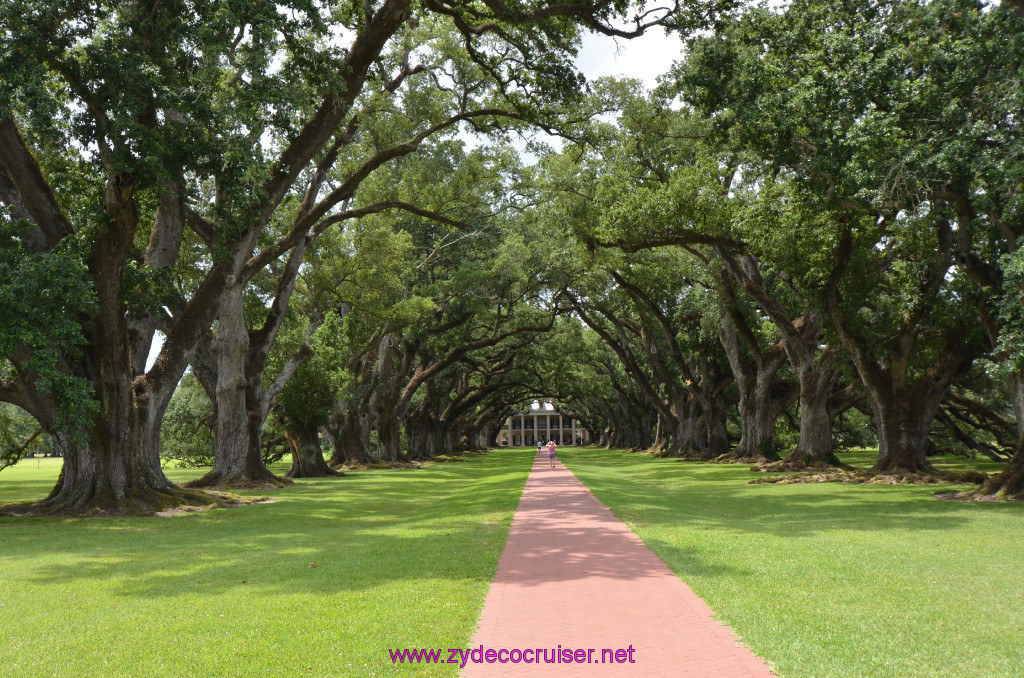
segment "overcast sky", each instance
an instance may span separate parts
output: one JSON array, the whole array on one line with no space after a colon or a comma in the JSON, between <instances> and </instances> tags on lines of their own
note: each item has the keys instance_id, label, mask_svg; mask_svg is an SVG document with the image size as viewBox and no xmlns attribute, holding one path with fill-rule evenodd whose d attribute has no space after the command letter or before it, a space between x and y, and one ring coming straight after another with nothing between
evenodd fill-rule
<instances>
[{"instance_id":1,"label":"overcast sky","mask_svg":"<svg viewBox=\"0 0 1024 678\"><path fill-rule=\"evenodd\" d=\"M622 76L640 79L649 90L655 86L657 76L665 73L682 54L682 42L676 34L667 35L662 29L654 27L638 38L617 40L607 36L596 34L586 36L576 62L579 69L590 79L603 76Z\"/></svg>"},{"instance_id":2,"label":"overcast sky","mask_svg":"<svg viewBox=\"0 0 1024 678\"><path fill-rule=\"evenodd\" d=\"M617 39L600 34L590 33L584 37L576 62L577 67L590 80L606 76L638 78L649 91L657 85L657 77L667 72L675 61L682 57L683 43L676 34L667 34L662 28L654 27L646 31L642 36L631 39ZM526 142L522 139L513 139L512 143L526 164L536 163L537 157L526 150ZM537 139L557 149L561 147L561 140L538 130L532 134ZM484 143L483 139L464 133L461 138L471 147Z\"/></svg>"}]
</instances>

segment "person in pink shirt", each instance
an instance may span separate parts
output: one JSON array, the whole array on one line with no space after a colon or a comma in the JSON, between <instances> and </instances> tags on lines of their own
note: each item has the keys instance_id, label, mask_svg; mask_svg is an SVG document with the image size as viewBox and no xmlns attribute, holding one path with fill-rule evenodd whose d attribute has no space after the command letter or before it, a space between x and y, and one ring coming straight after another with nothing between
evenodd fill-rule
<instances>
[{"instance_id":1,"label":"person in pink shirt","mask_svg":"<svg viewBox=\"0 0 1024 678\"><path fill-rule=\"evenodd\" d=\"M557 444L552 440L550 440L547 445L547 450L551 468L555 468L556 455L556 451Z\"/></svg>"}]
</instances>

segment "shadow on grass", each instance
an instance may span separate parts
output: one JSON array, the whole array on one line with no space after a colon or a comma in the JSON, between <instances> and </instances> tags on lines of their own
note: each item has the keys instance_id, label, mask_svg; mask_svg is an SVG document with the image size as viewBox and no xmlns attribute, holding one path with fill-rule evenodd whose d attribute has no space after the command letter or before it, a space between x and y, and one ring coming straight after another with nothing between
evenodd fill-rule
<instances>
[{"instance_id":1,"label":"shadow on grass","mask_svg":"<svg viewBox=\"0 0 1024 678\"><path fill-rule=\"evenodd\" d=\"M349 478L302 481L275 494L276 503L178 517L95 521L36 519L30 522L4 519L4 556L12 562L38 563L21 578L36 584L57 585L76 580L107 581L116 595L131 597L172 597L191 594L205 596L244 588L247 595L258 596L362 590L405 580L447 579L473 581L490 581L529 467L530 453L497 452L458 464L437 465L425 470L362 471Z\"/></svg>"},{"instance_id":2,"label":"shadow on grass","mask_svg":"<svg viewBox=\"0 0 1024 678\"><path fill-rule=\"evenodd\" d=\"M503 451L425 469L360 471L350 477L302 481L274 495L277 503L162 519L114 519L99 521L2 519L5 558L10 565L37 563L23 578L42 585L56 585L72 580L108 580L118 596L155 598L243 591L251 597L364 590L392 582L433 579L490 581L534 451ZM586 450L560 451L561 455L592 489L627 507L618 518L642 517L645 524L686 527L715 540L742 533L766 533L785 538L798 538L832 530L878 531L892 528L933 532L957 529L977 510L1017 511L1019 506L950 504L930 499L937 488L835 485L746 485L751 473L744 467L696 464ZM747 572L746 563L708 563L686 546L662 543L657 547L671 550L689 573L714 575ZM576 562L576 555L566 550L558 554L571 565L565 578L606 572L636 578L626 557L612 553L604 561ZM598 545L608 537L599 527L585 537ZM600 475L628 469L605 486Z\"/></svg>"},{"instance_id":3,"label":"shadow on grass","mask_svg":"<svg viewBox=\"0 0 1024 678\"><path fill-rule=\"evenodd\" d=\"M626 513L642 513L644 522L656 525L689 525L694 528L728 532L765 532L784 537L800 537L834 529L874 531L896 528L904 530L937 531L956 529L969 520L975 507L936 501L931 496L946 486L887 486L836 484L747 485L751 474L746 467L696 463L678 464L675 460L646 457L625 458L621 452L578 451L565 457L582 480L600 493L610 492L616 503L627 506ZM981 509L1008 512L1019 512L1019 507L994 504ZM605 487L602 474L617 469L628 469L628 473L619 473Z\"/></svg>"}]
</instances>

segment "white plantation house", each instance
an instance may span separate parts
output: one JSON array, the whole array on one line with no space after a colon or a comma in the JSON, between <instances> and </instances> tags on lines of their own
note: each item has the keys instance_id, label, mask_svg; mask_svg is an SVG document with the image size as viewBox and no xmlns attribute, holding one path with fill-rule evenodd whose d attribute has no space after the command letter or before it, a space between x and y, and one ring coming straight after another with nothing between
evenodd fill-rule
<instances>
[{"instance_id":1,"label":"white plantation house","mask_svg":"<svg viewBox=\"0 0 1024 678\"><path fill-rule=\"evenodd\" d=\"M544 442L553 440L559 445L579 445L588 442L588 432L580 426L578 421L561 413L549 403L534 402L527 412L514 414L508 418L497 439L499 445L508 446L535 445L538 440Z\"/></svg>"}]
</instances>

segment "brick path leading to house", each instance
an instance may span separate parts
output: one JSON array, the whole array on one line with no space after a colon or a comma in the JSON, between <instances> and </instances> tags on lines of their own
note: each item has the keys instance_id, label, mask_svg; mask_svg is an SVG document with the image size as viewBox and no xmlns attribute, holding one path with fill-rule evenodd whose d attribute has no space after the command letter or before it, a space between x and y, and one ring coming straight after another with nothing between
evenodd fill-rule
<instances>
[{"instance_id":1,"label":"brick path leading to house","mask_svg":"<svg viewBox=\"0 0 1024 678\"><path fill-rule=\"evenodd\" d=\"M769 677L773 675L765 663L740 644L730 628L711 618L712 611L560 462L551 470L545 454L537 456L522 496L471 647L537 649L571 648L596 649L593 661L600 662L601 649L635 648L631 663L468 663L461 676L468 678L505 676L626 677Z\"/></svg>"}]
</instances>

